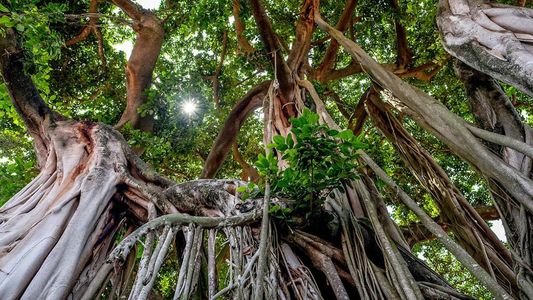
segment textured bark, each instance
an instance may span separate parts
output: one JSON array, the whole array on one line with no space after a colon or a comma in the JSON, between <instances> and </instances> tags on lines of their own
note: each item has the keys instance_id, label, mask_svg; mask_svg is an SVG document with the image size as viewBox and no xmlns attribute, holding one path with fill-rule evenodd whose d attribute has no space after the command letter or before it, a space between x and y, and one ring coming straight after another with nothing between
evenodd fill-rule
<instances>
[{"instance_id":1,"label":"textured bark","mask_svg":"<svg viewBox=\"0 0 533 300\"><path fill-rule=\"evenodd\" d=\"M251 89L234 107L228 116L223 126L214 142L209 154L205 162L202 172L201 178L214 178L219 169L222 165L232 146L242 125L250 113L263 105L263 100L266 96L268 87L271 83L270 81L266 81Z\"/></svg>"},{"instance_id":2,"label":"textured bark","mask_svg":"<svg viewBox=\"0 0 533 300\"><path fill-rule=\"evenodd\" d=\"M139 129L143 131L152 132L154 120L153 114L148 113L140 114L139 109L148 101L147 92L152 82L152 74L159 55L164 38L164 32L159 19L152 13L146 10L129 0L114 0L114 3L124 11L134 22L132 26L137 35L133 48L125 69L126 76L127 98L126 108L116 126L120 128L129 122L134 129Z\"/></svg>"},{"instance_id":3,"label":"textured bark","mask_svg":"<svg viewBox=\"0 0 533 300\"><path fill-rule=\"evenodd\" d=\"M114 236L122 226L124 218L145 222L155 218L159 214L173 214L179 212L207 216L197 220L206 224L220 222L231 225L231 219L217 220L235 210L236 198L231 194L235 192L235 181L199 181L176 185L150 172L131 151L122 136L110 127L105 125L70 121L59 121L45 131L50 140L47 164L33 181L4 205L0 210L0 298L5 299L63 299L71 296L76 299L91 291L92 280L105 280L106 276L98 276L106 267L105 260L113 245ZM154 257L147 266L149 271L161 265L161 258ZM177 214L182 223L195 223L196 219ZM163 233L158 245L169 244ZM170 225L174 215L162 219ZM139 290L139 295L143 295L143 290Z\"/></svg>"},{"instance_id":4,"label":"textured bark","mask_svg":"<svg viewBox=\"0 0 533 300\"><path fill-rule=\"evenodd\" d=\"M378 97L377 93L373 91L367 103L367 109L378 129L382 132L395 148L403 160L420 183L432 196L439 208L442 221L449 226L459 244L482 266L490 273L495 275L503 286L509 285L509 294L517 294L517 289L515 275L511 268L511 255L507 248L503 245L477 212L467 201L451 181L445 172L433 159L403 127L390 110Z\"/></svg>"},{"instance_id":5,"label":"textured bark","mask_svg":"<svg viewBox=\"0 0 533 300\"><path fill-rule=\"evenodd\" d=\"M533 10L528 8L516 7L489 3L481 0L440 0L437 21L445 49L454 56L470 66L495 78L515 86L529 95L533 97L533 47L531 43L533 39Z\"/></svg>"},{"instance_id":6,"label":"textured bark","mask_svg":"<svg viewBox=\"0 0 533 300\"><path fill-rule=\"evenodd\" d=\"M2 77L6 85L13 104L20 116L33 140L38 163L41 169L45 166L50 142L45 134L46 126L52 124L57 120L64 119L58 114L51 111L40 96L37 90L33 84L29 75L25 73L23 60L24 54L16 41L17 38L14 30L8 29L5 36L0 38L0 65Z\"/></svg>"},{"instance_id":7,"label":"textured bark","mask_svg":"<svg viewBox=\"0 0 533 300\"><path fill-rule=\"evenodd\" d=\"M464 84L471 108L477 122L482 129L501 134L519 141L531 144L531 128L523 124L520 117L498 83L489 76L469 67L463 63L455 60L454 65L457 76ZM526 269L524 264L532 265L533 236L531 230L533 222L533 217L530 212L524 211L524 207L511 197L507 191L501 187L497 180L491 179L489 183L496 206L502 216L502 220L508 241L518 257L514 261L515 273L519 276L518 281L520 285L527 289L532 290L533 276L530 270ZM503 160L526 176L531 177L532 167L531 159L523 154L512 149L487 142L487 146L500 156Z\"/></svg>"}]
</instances>

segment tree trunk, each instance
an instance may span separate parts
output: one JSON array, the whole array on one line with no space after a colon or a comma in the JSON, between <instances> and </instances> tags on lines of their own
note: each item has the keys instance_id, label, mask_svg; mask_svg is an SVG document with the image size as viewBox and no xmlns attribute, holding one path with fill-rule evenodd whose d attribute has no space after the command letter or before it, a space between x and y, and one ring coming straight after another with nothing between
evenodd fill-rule
<instances>
[{"instance_id":1,"label":"tree trunk","mask_svg":"<svg viewBox=\"0 0 533 300\"><path fill-rule=\"evenodd\" d=\"M500 134L531 144L532 132L530 127L522 123L520 117L498 83L489 76L467 66L459 61L454 61L454 68L459 78L464 84L472 111L480 127L486 130ZM497 180L489 179L489 183L496 206L500 213L508 241L518 256L514 260L514 270L517 275L517 281L521 289L525 291L521 296L525 299L533 294L528 291L533 291L533 273L523 265L532 265L533 234L531 230L533 223L533 215L515 200L510 193L501 187ZM505 161L526 176L531 177L532 167L532 162L530 158L519 152L510 148L490 143L486 144Z\"/></svg>"},{"instance_id":2,"label":"tree trunk","mask_svg":"<svg viewBox=\"0 0 533 300\"><path fill-rule=\"evenodd\" d=\"M533 39L533 10L528 8L510 6L498 4L492 4L487 1L475 0L440 0L437 18L437 24L443 38L443 45L448 52L468 65L497 79L517 87L528 95L533 96L533 48L530 43Z\"/></svg>"}]
</instances>

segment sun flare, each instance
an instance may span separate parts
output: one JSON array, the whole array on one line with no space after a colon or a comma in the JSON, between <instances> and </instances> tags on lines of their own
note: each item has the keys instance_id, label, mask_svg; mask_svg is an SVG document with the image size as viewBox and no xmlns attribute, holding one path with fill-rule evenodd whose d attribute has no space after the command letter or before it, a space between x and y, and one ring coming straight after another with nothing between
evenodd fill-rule
<instances>
[{"instance_id":1,"label":"sun flare","mask_svg":"<svg viewBox=\"0 0 533 300\"><path fill-rule=\"evenodd\" d=\"M189 101L185 101L182 105L182 111L186 114L190 116L194 114L197 110L197 103L193 100L187 100Z\"/></svg>"}]
</instances>

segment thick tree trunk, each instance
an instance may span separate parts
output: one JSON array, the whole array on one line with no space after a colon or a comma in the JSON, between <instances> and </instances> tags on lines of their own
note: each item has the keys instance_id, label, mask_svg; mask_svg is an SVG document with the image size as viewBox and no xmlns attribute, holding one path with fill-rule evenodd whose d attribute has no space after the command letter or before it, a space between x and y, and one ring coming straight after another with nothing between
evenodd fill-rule
<instances>
[{"instance_id":1,"label":"thick tree trunk","mask_svg":"<svg viewBox=\"0 0 533 300\"><path fill-rule=\"evenodd\" d=\"M515 86L529 95L533 97L533 47L531 43L533 39L533 9L489 3L481 0L440 0L437 23L442 36L445 49L455 57L472 67L495 78Z\"/></svg>"},{"instance_id":2,"label":"thick tree trunk","mask_svg":"<svg viewBox=\"0 0 533 300\"><path fill-rule=\"evenodd\" d=\"M98 257L98 251L107 251L108 249L96 249L97 244L105 238L105 228L111 217L110 211L120 203L112 200L121 179L120 170L125 170L127 162L122 149L123 143L106 128L87 123L58 122L53 129L48 127L46 134L50 141L47 163L37 178L5 204L0 211L1 252L0 267L0 299L64 299L75 284L80 274L93 256ZM109 246L106 242L101 246Z\"/></svg>"},{"instance_id":3,"label":"thick tree trunk","mask_svg":"<svg viewBox=\"0 0 533 300\"><path fill-rule=\"evenodd\" d=\"M510 137L528 144L532 144L532 129L528 126L523 124L518 114L498 83L489 76L467 66L459 61L454 61L454 68L460 80L464 83L471 108L477 122L483 129ZM533 215L508 194L510 193L502 188L498 181L489 179L489 183L496 206L501 215L507 238L512 248L518 255L514 261L514 267L518 283L524 291L533 291L533 274L524 265L532 265L533 235L531 228L533 224ZM530 158L519 152L510 148L490 143L487 143L490 148L501 156L503 160L526 176L531 177L532 167L532 162ZM531 294L523 293L522 297L531 296Z\"/></svg>"}]
</instances>

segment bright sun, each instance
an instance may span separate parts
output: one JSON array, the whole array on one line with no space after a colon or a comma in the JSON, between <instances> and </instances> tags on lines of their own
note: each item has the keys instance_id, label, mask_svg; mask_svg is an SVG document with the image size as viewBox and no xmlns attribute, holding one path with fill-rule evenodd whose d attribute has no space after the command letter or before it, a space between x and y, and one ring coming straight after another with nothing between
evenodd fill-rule
<instances>
[{"instance_id":1,"label":"bright sun","mask_svg":"<svg viewBox=\"0 0 533 300\"><path fill-rule=\"evenodd\" d=\"M182 111L186 114L190 116L194 114L195 113L197 109L197 105L195 101L193 100L186 100L182 105Z\"/></svg>"}]
</instances>

